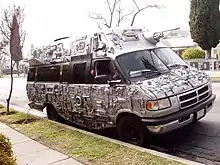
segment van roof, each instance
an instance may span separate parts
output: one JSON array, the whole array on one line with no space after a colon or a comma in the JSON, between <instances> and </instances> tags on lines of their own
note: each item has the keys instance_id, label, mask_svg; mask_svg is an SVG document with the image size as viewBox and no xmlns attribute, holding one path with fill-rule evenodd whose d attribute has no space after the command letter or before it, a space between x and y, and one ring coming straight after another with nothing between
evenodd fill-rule
<instances>
[{"instance_id":1,"label":"van roof","mask_svg":"<svg viewBox=\"0 0 220 165\"><path fill-rule=\"evenodd\" d=\"M140 50L152 49L157 48L162 46L158 39L163 36L157 36L158 38L151 34L146 36L142 29L130 27L125 29L118 28L110 29L102 31L88 35L77 37L66 36L55 39L51 45L44 47L39 50L36 50L39 55L38 59L36 57L27 61L31 66L36 65L41 65L48 64L52 62L58 63L63 62L71 61L71 57L84 55L89 54L93 52L92 58L99 58L108 57L114 59L119 55ZM59 55L59 58L53 59L55 55Z\"/></svg>"}]
</instances>

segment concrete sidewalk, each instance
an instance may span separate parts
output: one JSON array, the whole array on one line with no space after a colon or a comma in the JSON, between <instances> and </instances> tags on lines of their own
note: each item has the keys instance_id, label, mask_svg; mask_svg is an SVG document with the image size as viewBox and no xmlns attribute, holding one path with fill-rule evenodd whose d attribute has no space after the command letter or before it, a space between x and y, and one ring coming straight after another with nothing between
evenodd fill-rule
<instances>
[{"instance_id":1,"label":"concrete sidewalk","mask_svg":"<svg viewBox=\"0 0 220 165\"><path fill-rule=\"evenodd\" d=\"M2 123L0 123L0 133L2 133L6 136L10 138L12 145L14 154L17 160L17 164L20 165L83 165L83 164L73 159L68 157L68 156L56 151L49 148L27 137L15 130Z\"/></svg>"}]
</instances>

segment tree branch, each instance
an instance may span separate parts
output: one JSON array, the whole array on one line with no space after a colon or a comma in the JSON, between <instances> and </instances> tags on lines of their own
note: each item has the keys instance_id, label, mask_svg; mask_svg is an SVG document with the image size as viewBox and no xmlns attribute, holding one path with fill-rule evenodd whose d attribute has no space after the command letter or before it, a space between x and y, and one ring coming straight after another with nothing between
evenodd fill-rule
<instances>
[{"instance_id":1,"label":"tree branch","mask_svg":"<svg viewBox=\"0 0 220 165\"><path fill-rule=\"evenodd\" d=\"M121 21L123 21L125 17L127 17L133 14L135 10L133 9L131 12L126 14L121 17Z\"/></svg>"},{"instance_id":2,"label":"tree branch","mask_svg":"<svg viewBox=\"0 0 220 165\"><path fill-rule=\"evenodd\" d=\"M111 5L110 4L109 0L106 0L109 10L110 14L112 13Z\"/></svg>"},{"instance_id":3,"label":"tree branch","mask_svg":"<svg viewBox=\"0 0 220 165\"><path fill-rule=\"evenodd\" d=\"M26 37L26 32L24 30L23 33L21 35L21 49L23 49L24 44Z\"/></svg>"},{"instance_id":4,"label":"tree branch","mask_svg":"<svg viewBox=\"0 0 220 165\"><path fill-rule=\"evenodd\" d=\"M104 25L109 28L110 28L110 27L107 22L107 21L103 16L99 14L95 14L96 16L89 15L90 18L94 20L100 20L104 21L103 25Z\"/></svg>"},{"instance_id":5,"label":"tree branch","mask_svg":"<svg viewBox=\"0 0 220 165\"><path fill-rule=\"evenodd\" d=\"M137 15L142 11L148 8L155 8L159 9L162 7L158 5L148 5L142 8L139 8L137 12L135 13L132 19L130 27L131 26L133 26L135 20ZM132 1L136 2L134 0Z\"/></svg>"},{"instance_id":6,"label":"tree branch","mask_svg":"<svg viewBox=\"0 0 220 165\"><path fill-rule=\"evenodd\" d=\"M135 0L132 0L138 10L140 10L140 9Z\"/></svg>"},{"instance_id":7,"label":"tree branch","mask_svg":"<svg viewBox=\"0 0 220 165\"><path fill-rule=\"evenodd\" d=\"M12 20L8 19L12 16L11 15L7 10L4 10L4 14L2 19L3 21L4 23L5 21L5 24L9 30L10 32L12 24Z\"/></svg>"},{"instance_id":8,"label":"tree branch","mask_svg":"<svg viewBox=\"0 0 220 165\"><path fill-rule=\"evenodd\" d=\"M116 12L118 12L118 16L117 27L119 27L121 20L120 22L121 18L121 15L122 11L121 7L121 3L120 2L118 9L119 7L118 11L116 8Z\"/></svg>"},{"instance_id":9,"label":"tree branch","mask_svg":"<svg viewBox=\"0 0 220 165\"><path fill-rule=\"evenodd\" d=\"M112 25L114 13L117 3L118 3L122 0L114 0L113 6L110 14L112 14L110 16L110 20L109 25L111 29ZM108 4L110 2L107 0Z\"/></svg>"},{"instance_id":10,"label":"tree branch","mask_svg":"<svg viewBox=\"0 0 220 165\"><path fill-rule=\"evenodd\" d=\"M1 21L0 29L0 33L4 36L2 37L9 41L10 39L10 33L6 30L8 29L5 29L4 23L5 22Z\"/></svg>"},{"instance_id":11,"label":"tree branch","mask_svg":"<svg viewBox=\"0 0 220 165\"><path fill-rule=\"evenodd\" d=\"M123 9L121 9L121 5L119 5L119 9L117 10L116 8L116 10L118 13L118 17L117 26L119 27L121 22L127 17L131 15L135 12L135 11L134 7L133 10L130 12L126 14L123 14Z\"/></svg>"}]
</instances>

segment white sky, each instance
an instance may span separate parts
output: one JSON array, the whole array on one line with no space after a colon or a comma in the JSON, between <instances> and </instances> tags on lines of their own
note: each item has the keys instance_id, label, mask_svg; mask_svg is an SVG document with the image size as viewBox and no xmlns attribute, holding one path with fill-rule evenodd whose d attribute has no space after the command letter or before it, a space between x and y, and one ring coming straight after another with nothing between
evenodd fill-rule
<instances>
[{"instance_id":1,"label":"white sky","mask_svg":"<svg viewBox=\"0 0 220 165\"><path fill-rule=\"evenodd\" d=\"M26 16L25 23L25 28L27 31L27 36L24 53L30 50L30 43L39 46L45 44L50 43L56 38L64 36L75 35L84 35L87 31L90 32L96 30L97 26L88 16L90 12L96 12L100 13L104 15L108 14L108 9L104 2L106 0L0 0L0 17L2 16L2 12L8 5L13 4L18 5L25 6L25 12ZM179 27L182 29L189 29L188 25L189 15L189 9L190 1L188 0L136 0L141 7L147 4L157 4L165 6L165 8L159 10L157 9L148 9L142 12L137 18L135 22L135 26L140 27L144 27L151 31L165 30L166 29ZM130 8L131 0L124 0L124 5L127 10L131 9ZM126 20L122 26L128 26Z\"/></svg>"}]
</instances>

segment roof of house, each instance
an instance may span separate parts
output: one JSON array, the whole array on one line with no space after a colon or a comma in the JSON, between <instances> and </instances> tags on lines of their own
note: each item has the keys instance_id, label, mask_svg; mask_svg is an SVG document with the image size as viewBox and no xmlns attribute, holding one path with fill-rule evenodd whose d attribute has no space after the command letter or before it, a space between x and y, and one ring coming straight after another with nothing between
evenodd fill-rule
<instances>
[{"instance_id":1,"label":"roof of house","mask_svg":"<svg viewBox=\"0 0 220 165\"><path fill-rule=\"evenodd\" d=\"M161 42L169 47L174 48L182 48L189 47L193 47L197 45L191 38L190 36L188 37L182 37L170 39L163 39Z\"/></svg>"},{"instance_id":2,"label":"roof of house","mask_svg":"<svg viewBox=\"0 0 220 165\"><path fill-rule=\"evenodd\" d=\"M169 47L174 48L182 48L193 47L197 45L193 40L190 35L190 32L186 30L175 30L170 32L163 38L163 40L161 42Z\"/></svg>"}]
</instances>

